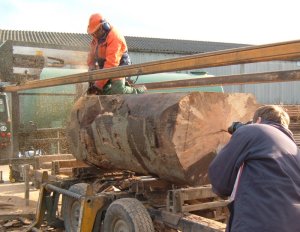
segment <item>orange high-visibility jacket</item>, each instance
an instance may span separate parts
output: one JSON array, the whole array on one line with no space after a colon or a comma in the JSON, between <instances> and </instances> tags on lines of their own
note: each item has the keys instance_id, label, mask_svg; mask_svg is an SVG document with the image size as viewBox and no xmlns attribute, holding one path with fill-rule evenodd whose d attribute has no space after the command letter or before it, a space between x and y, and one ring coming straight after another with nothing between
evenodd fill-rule
<instances>
[{"instance_id":1,"label":"orange high-visibility jacket","mask_svg":"<svg viewBox=\"0 0 300 232\"><path fill-rule=\"evenodd\" d=\"M111 28L106 37L104 41L99 40L94 37L90 44L90 50L88 55L87 64L90 70L95 70L93 69L102 68L96 66L96 62L100 59L104 60L103 68L108 68L115 67L119 66L122 55L127 51L127 45L124 36L119 33L113 26ZM99 80L95 82L97 87L102 88L106 83L109 80L107 79L103 80ZM114 78L114 80L122 80L124 77L120 78Z\"/></svg>"}]
</instances>

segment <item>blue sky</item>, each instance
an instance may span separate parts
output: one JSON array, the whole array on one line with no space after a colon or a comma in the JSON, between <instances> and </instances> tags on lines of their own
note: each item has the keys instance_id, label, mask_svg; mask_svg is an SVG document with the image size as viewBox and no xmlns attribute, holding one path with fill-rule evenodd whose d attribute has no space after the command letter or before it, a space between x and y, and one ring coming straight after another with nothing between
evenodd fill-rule
<instances>
[{"instance_id":1,"label":"blue sky","mask_svg":"<svg viewBox=\"0 0 300 232\"><path fill-rule=\"evenodd\" d=\"M126 36L136 36L162 38L225 42L252 44L263 44L300 39L299 18L300 0L277 0L273 1L261 0L244 1L240 0L171 0L101 0L0 0L0 29L41 31L86 33L87 24L90 14L98 12L102 13L106 19Z\"/></svg>"}]
</instances>

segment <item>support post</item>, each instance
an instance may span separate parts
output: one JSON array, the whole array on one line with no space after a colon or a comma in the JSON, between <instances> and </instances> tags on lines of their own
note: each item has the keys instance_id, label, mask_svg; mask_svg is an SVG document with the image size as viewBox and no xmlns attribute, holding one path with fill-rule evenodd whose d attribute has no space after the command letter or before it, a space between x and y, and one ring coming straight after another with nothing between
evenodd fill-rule
<instances>
[{"instance_id":1,"label":"support post","mask_svg":"<svg viewBox=\"0 0 300 232\"><path fill-rule=\"evenodd\" d=\"M27 164L23 166L23 175L25 186L25 205L28 206L29 206L29 173L30 165Z\"/></svg>"},{"instance_id":2,"label":"support post","mask_svg":"<svg viewBox=\"0 0 300 232\"><path fill-rule=\"evenodd\" d=\"M0 183L4 183L3 176L3 171L0 171Z\"/></svg>"}]
</instances>

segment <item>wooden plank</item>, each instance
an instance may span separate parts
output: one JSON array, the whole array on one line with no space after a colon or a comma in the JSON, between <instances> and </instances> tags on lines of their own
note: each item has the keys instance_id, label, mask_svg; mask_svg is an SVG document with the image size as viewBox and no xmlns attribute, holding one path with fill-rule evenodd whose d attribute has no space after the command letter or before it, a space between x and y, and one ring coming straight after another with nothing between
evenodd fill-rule
<instances>
[{"instance_id":1,"label":"wooden plank","mask_svg":"<svg viewBox=\"0 0 300 232\"><path fill-rule=\"evenodd\" d=\"M289 115L291 119L296 119L296 120L300 118L300 105L279 105L281 106L287 110L287 112Z\"/></svg>"},{"instance_id":2,"label":"wooden plank","mask_svg":"<svg viewBox=\"0 0 300 232\"><path fill-rule=\"evenodd\" d=\"M35 215L36 214L30 213L16 213L12 214L1 214L0 216L0 220L12 220L17 218L22 217L33 219L34 219Z\"/></svg>"},{"instance_id":3,"label":"wooden plank","mask_svg":"<svg viewBox=\"0 0 300 232\"><path fill-rule=\"evenodd\" d=\"M78 83L103 79L112 78L116 78L126 76L132 76L155 73L194 69L230 65L237 64L258 62L276 60L286 60L300 57L300 40L285 42L241 48L199 54L164 60L149 62L141 64L137 64L128 66L122 66L114 68L98 70L91 72L69 75L62 77L52 78L44 80L40 80L30 81L24 84L17 86L8 86L4 87L4 91L8 92L12 92L21 90L38 88Z\"/></svg>"},{"instance_id":4,"label":"wooden plank","mask_svg":"<svg viewBox=\"0 0 300 232\"><path fill-rule=\"evenodd\" d=\"M13 76L13 80L14 82L23 83L27 81L30 81L39 79L39 75L33 74L26 74L14 73Z\"/></svg>"},{"instance_id":5,"label":"wooden plank","mask_svg":"<svg viewBox=\"0 0 300 232\"><path fill-rule=\"evenodd\" d=\"M51 172L51 175L63 175L71 177L73 176L73 173L72 168L61 168L57 171L59 172Z\"/></svg>"},{"instance_id":6,"label":"wooden plank","mask_svg":"<svg viewBox=\"0 0 300 232\"><path fill-rule=\"evenodd\" d=\"M295 131L300 131L300 126L299 122L292 122L291 124L290 122L289 128L290 130Z\"/></svg>"},{"instance_id":7,"label":"wooden plank","mask_svg":"<svg viewBox=\"0 0 300 232\"><path fill-rule=\"evenodd\" d=\"M65 160L74 159L74 156L71 154L61 154L57 155L46 155L35 157L34 156L35 164L35 165L37 169L41 168L42 164L47 162L51 162L55 160Z\"/></svg>"},{"instance_id":8,"label":"wooden plank","mask_svg":"<svg viewBox=\"0 0 300 232\"><path fill-rule=\"evenodd\" d=\"M187 205L183 205L182 208L182 212L190 212L200 210L211 209L220 207L224 207L228 205L228 200L221 200L217 201L210 202L195 204Z\"/></svg>"},{"instance_id":9,"label":"wooden plank","mask_svg":"<svg viewBox=\"0 0 300 232\"><path fill-rule=\"evenodd\" d=\"M281 82L296 81L300 81L300 70L295 70L291 71L286 71L272 72L262 73L246 74L225 76L211 77L199 78L184 80L161 82L145 83L144 85L149 89L162 89L190 87L210 86L227 85L236 85L247 84L268 83Z\"/></svg>"},{"instance_id":10,"label":"wooden plank","mask_svg":"<svg viewBox=\"0 0 300 232\"><path fill-rule=\"evenodd\" d=\"M203 217L193 214L184 215L180 214L176 214L163 210L155 211L153 209L149 209L150 213L154 218L154 221L161 222L176 230L182 231L197 232L195 231L208 232L224 232L226 227L226 224L207 218Z\"/></svg>"},{"instance_id":11,"label":"wooden plank","mask_svg":"<svg viewBox=\"0 0 300 232\"><path fill-rule=\"evenodd\" d=\"M85 163L81 161L74 159L70 160L60 160L52 161L58 164L55 164L59 166L59 168L67 168L84 167L88 167L90 166Z\"/></svg>"},{"instance_id":12,"label":"wooden plank","mask_svg":"<svg viewBox=\"0 0 300 232\"><path fill-rule=\"evenodd\" d=\"M218 196L216 194L212 192L212 187L210 186L204 186L206 187L200 186L200 187L196 187L192 188L193 187L173 190L174 192L174 194L178 194L181 195L182 200L184 201L191 200L202 199L216 197Z\"/></svg>"},{"instance_id":13,"label":"wooden plank","mask_svg":"<svg viewBox=\"0 0 300 232\"><path fill-rule=\"evenodd\" d=\"M81 161L74 159L70 159L72 160L56 160L52 161L51 171L51 175L55 175L60 174L71 176L73 175L73 168L77 168L88 167L90 166Z\"/></svg>"},{"instance_id":14,"label":"wooden plank","mask_svg":"<svg viewBox=\"0 0 300 232\"><path fill-rule=\"evenodd\" d=\"M44 67L45 63L45 58L42 56L38 56L19 54L14 54L13 57L13 66L16 67L33 68L37 68L41 69Z\"/></svg>"},{"instance_id":15,"label":"wooden plank","mask_svg":"<svg viewBox=\"0 0 300 232\"><path fill-rule=\"evenodd\" d=\"M185 231L189 231L194 232L198 231L205 232L224 232L226 227L226 224L207 218L191 214L182 218L179 223L181 227ZM186 230L186 224L187 226L190 222L190 228ZM180 228L180 227L178 228L179 230Z\"/></svg>"}]
</instances>

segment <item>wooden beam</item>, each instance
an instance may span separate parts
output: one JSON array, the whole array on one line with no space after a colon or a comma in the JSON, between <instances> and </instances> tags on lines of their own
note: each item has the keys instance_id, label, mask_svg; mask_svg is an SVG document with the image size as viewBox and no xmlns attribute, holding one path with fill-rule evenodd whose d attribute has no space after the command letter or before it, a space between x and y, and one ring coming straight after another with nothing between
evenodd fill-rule
<instances>
[{"instance_id":1,"label":"wooden beam","mask_svg":"<svg viewBox=\"0 0 300 232\"><path fill-rule=\"evenodd\" d=\"M161 82L145 83L144 85L149 89L161 89L194 87L207 86L230 85L252 84L263 83L285 82L294 81L300 81L300 70L294 70L292 71L284 71L261 73L247 74L224 76L212 77L198 78L185 80L181 80Z\"/></svg>"},{"instance_id":2,"label":"wooden beam","mask_svg":"<svg viewBox=\"0 0 300 232\"><path fill-rule=\"evenodd\" d=\"M4 87L4 91L8 92L12 92L21 90L39 88L62 85L71 84L97 80L111 78L115 78L125 76L131 76L156 73L194 69L229 65L258 62L276 60L283 60L300 58L300 40L293 41L271 44L232 49L214 52L205 53L169 59L138 64L127 66L122 66L114 68L98 70L77 74L43 80L30 81L24 84L17 86L8 86Z\"/></svg>"},{"instance_id":3,"label":"wooden beam","mask_svg":"<svg viewBox=\"0 0 300 232\"><path fill-rule=\"evenodd\" d=\"M188 215L176 214L172 213L165 210L154 211L153 209L150 209L150 214L153 215L155 221L156 221L167 224L169 228L170 227L176 230L180 229L180 231L188 231L215 232L224 232L226 228L226 224L204 217L199 216L195 214L186 214Z\"/></svg>"},{"instance_id":4,"label":"wooden beam","mask_svg":"<svg viewBox=\"0 0 300 232\"><path fill-rule=\"evenodd\" d=\"M15 82L22 83L26 81L38 80L39 79L39 75L33 74L25 74L17 73L13 73L13 81Z\"/></svg>"},{"instance_id":5,"label":"wooden beam","mask_svg":"<svg viewBox=\"0 0 300 232\"><path fill-rule=\"evenodd\" d=\"M19 54L14 54L13 57L13 66L15 67L32 68L38 68L40 69L44 67L45 63L45 58L42 56L27 55Z\"/></svg>"},{"instance_id":6,"label":"wooden beam","mask_svg":"<svg viewBox=\"0 0 300 232\"><path fill-rule=\"evenodd\" d=\"M228 200L217 200L219 201L208 202L195 204L187 205L183 205L182 208L182 212L190 212L199 210L210 209L221 207L224 207L228 205Z\"/></svg>"}]
</instances>

